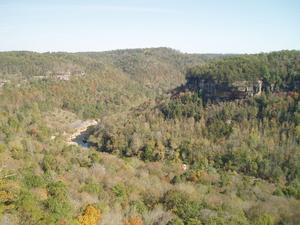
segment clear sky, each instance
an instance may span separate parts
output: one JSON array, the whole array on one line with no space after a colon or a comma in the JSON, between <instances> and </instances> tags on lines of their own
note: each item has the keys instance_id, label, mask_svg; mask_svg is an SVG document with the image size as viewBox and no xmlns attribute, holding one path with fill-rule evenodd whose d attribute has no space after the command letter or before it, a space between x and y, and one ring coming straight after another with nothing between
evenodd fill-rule
<instances>
[{"instance_id":1,"label":"clear sky","mask_svg":"<svg viewBox=\"0 0 300 225\"><path fill-rule=\"evenodd\" d=\"M0 0L0 51L16 50L47 51L100 51L116 49L150 47L170 47L185 52L210 53L250 53L270 51L285 49L300 49L300 0L105 0Z\"/></svg>"}]
</instances>

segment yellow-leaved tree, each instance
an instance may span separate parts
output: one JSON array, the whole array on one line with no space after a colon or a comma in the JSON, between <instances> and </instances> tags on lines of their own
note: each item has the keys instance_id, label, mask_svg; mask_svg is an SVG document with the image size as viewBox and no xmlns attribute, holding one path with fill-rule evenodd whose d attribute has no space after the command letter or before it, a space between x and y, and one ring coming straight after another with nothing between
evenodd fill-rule
<instances>
[{"instance_id":1,"label":"yellow-leaved tree","mask_svg":"<svg viewBox=\"0 0 300 225\"><path fill-rule=\"evenodd\" d=\"M88 205L85 210L83 214L82 215L78 217L78 220L80 225L97 225L99 222L101 218L101 215L100 210L91 205Z\"/></svg>"}]
</instances>

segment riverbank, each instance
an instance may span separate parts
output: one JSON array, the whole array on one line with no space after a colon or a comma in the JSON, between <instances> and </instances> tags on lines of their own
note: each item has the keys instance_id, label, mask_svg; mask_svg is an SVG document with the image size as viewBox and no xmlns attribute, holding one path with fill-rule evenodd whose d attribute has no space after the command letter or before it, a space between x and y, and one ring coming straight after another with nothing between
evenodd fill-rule
<instances>
[{"instance_id":1,"label":"riverbank","mask_svg":"<svg viewBox=\"0 0 300 225\"><path fill-rule=\"evenodd\" d=\"M75 131L66 138L66 143L69 145L77 145L82 147L87 148L89 147L87 142L86 141L87 132L90 127L98 124L98 121L96 120L88 120L84 121L78 120L70 124L70 129L74 130Z\"/></svg>"}]
</instances>

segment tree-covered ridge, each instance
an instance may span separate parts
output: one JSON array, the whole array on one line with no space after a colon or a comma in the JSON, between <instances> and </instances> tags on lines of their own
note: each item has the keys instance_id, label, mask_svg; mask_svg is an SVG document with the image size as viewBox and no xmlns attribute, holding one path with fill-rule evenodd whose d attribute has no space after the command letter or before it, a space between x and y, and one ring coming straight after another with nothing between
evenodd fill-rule
<instances>
[{"instance_id":1,"label":"tree-covered ridge","mask_svg":"<svg viewBox=\"0 0 300 225\"><path fill-rule=\"evenodd\" d=\"M39 78L54 78L63 75L70 75L70 77L80 75L99 74L107 67L117 70L132 80L140 83L146 87L156 90L164 90L173 88L184 82L184 75L185 71L188 67L206 62L220 56L221 55L206 55L184 54L174 50L166 48L155 48L153 49L142 49L120 50L105 52L68 53L45 53L23 52L0 52L0 79L18 79L16 80Z\"/></svg>"},{"instance_id":2,"label":"tree-covered ridge","mask_svg":"<svg viewBox=\"0 0 300 225\"><path fill-rule=\"evenodd\" d=\"M171 49L159 48L157 49L145 49L123 50L95 53L44 53L22 52L0 52L0 92L3 96L0 104L4 108L8 106L8 102L14 102L16 108L28 102L34 101L44 106L46 111L57 107L66 110L72 111L82 118L96 118L106 112L115 112L121 109L132 106L133 102L137 103L143 101L147 98L153 98L160 92L174 87L184 82L184 72L188 65L198 64L218 56L207 56L183 54Z\"/></svg>"},{"instance_id":3,"label":"tree-covered ridge","mask_svg":"<svg viewBox=\"0 0 300 225\"><path fill-rule=\"evenodd\" d=\"M186 54L167 48L150 48L148 49L137 49L121 50L98 53L83 53L83 54L96 60L111 63L114 67L118 68L133 79L139 82L143 82L147 87L164 90L172 87L176 87L178 83L181 83L185 80L183 75L188 67L196 65L199 63L202 64L208 61L221 56L222 55L208 55Z\"/></svg>"},{"instance_id":4,"label":"tree-covered ridge","mask_svg":"<svg viewBox=\"0 0 300 225\"><path fill-rule=\"evenodd\" d=\"M88 70L88 66L93 62L87 58L80 58L75 56L75 55L63 53L45 53L23 52L0 52L0 75L5 77L10 78L10 76L19 76L27 78L31 78L35 76L44 76L54 74L60 72L71 71L69 72L84 70Z\"/></svg>"},{"instance_id":5,"label":"tree-covered ridge","mask_svg":"<svg viewBox=\"0 0 300 225\"><path fill-rule=\"evenodd\" d=\"M187 80L191 82L196 79L211 79L219 83L232 83L236 81L245 81L254 82L258 80L262 80L265 86L271 86L277 89L288 88L292 88L296 85L295 82L300 82L300 51L278 51L280 52L265 53L253 55L244 55L228 57L200 66L195 67L190 69L187 74Z\"/></svg>"}]
</instances>

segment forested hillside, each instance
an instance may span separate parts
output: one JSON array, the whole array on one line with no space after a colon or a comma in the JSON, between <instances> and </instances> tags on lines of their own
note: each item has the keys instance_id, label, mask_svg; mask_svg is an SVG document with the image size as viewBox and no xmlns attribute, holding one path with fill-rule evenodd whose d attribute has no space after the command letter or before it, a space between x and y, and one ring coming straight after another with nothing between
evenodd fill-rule
<instances>
[{"instance_id":1,"label":"forested hillside","mask_svg":"<svg viewBox=\"0 0 300 225\"><path fill-rule=\"evenodd\" d=\"M149 49L121 50L108 52L62 53L2 52L0 58L0 224L32 224L171 225L195 225L256 224L267 225L300 224L300 96L297 84L300 74L299 51L283 51L266 54L234 56L220 55L192 55L165 48ZM257 95L223 101L213 101L206 99L197 79L202 80L207 78L214 83L226 84L237 81L241 82L261 80L267 86ZM76 125L87 119L97 119L98 125L88 128L87 136L89 148L69 144L67 140Z\"/></svg>"},{"instance_id":2,"label":"forested hillside","mask_svg":"<svg viewBox=\"0 0 300 225\"><path fill-rule=\"evenodd\" d=\"M293 202L280 203L280 197L287 200L299 199L300 151L300 123L299 119L300 113L299 93L297 85L300 73L300 52L282 52L266 54L229 57L190 69L187 73L187 84L175 90L172 97L168 99L159 99L155 101L146 103L132 110L125 119L113 123L108 122L96 130L89 140L98 150L118 155L122 157L137 157L148 162L164 161L180 162L190 168L180 176L174 176L172 180L175 184L189 183L195 185L209 183L212 189L225 197L228 193L218 190L221 177L234 173L249 181L244 182L244 188L250 190L256 188L261 192L273 190L265 195L269 195L268 200L260 200L248 193L249 200L235 192L236 197L248 205L242 209L244 213L243 223L278 224L288 221L287 224L294 224L299 218L299 214L294 211L292 218L286 219L285 215L272 212L283 210L282 207L293 208ZM206 99L198 80L210 80L209 87L216 83L228 84L238 81L242 82L261 79L263 83L263 91L257 96L221 102L213 102ZM199 223L208 223L206 217L195 212L193 219ZM274 186L264 190L256 186L257 181ZM179 212L177 215L185 224L189 224L190 218ZM220 216L223 224L235 224L239 222ZM267 214L269 222L256 222L255 216L260 217ZM214 213L223 214L225 209L214 209ZM254 216L251 212L255 208L259 208L259 213ZM274 201L279 202L272 206L265 203ZM237 210L242 207L230 205ZM218 179L215 184L209 179ZM215 97L221 92L216 90ZM197 198L201 198L201 194L196 194Z\"/></svg>"},{"instance_id":3,"label":"forested hillside","mask_svg":"<svg viewBox=\"0 0 300 225\"><path fill-rule=\"evenodd\" d=\"M155 98L158 94L183 82L184 78L184 72L189 65L202 63L217 56L188 55L169 49L160 49L146 49L128 50L98 53L48 53L18 52L4 52L0 53L0 149L1 155L0 168L0 201L1 223L18 224L55 224L60 223L73 224L79 221L79 216L89 204L96 204L93 208L96 213L101 209L102 221L112 224L125 223L130 216L124 214L125 210L119 208L120 200L117 193L119 186L125 190L124 182L127 176L121 174L117 175L114 171L119 167L120 161L95 152L95 150L83 151L78 147L68 145L67 140L72 130L73 124L77 124L82 119L94 118L100 120L106 115L125 115L127 110L149 99ZM147 166L140 162L125 170L135 176L136 172L131 170L137 166ZM116 213L120 215L116 222L110 221L109 217ZM114 203L110 204L108 200L114 196L114 189L117 195ZM103 183L104 176L110 177L108 187ZM86 174L85 178L77 174L81 171ZM101 193L108 196L104 198L97 195ZM128 163L122 161L123 168ZM91 175L100 173L103 169L102 175ZM107 163L111 169L103 164Z\"/></svg>"},{"instance_id":4,"label":"forested hillside","mask_svg":"<svg viewBox=\"0 0 300 225\"><path fill-rule=\"evenodd\" d=\"M191 82L195 79L199 78L204 79L210 78L214 80L218 83L222 83L238 81L255 81L259 79L263 81L266 90L272 90L272 91L298 87L300 80L300 51L281 51L279 52L273 52L267 54L263 53L255 55L248 55L229 57L209 63L204 66L197 66L190 69L187 75L187 80Z\"/></svg>"},{"instance_id":5,"label":"forested hillside","mask_svg":"<svg viewBox=\"0 0 300 225\"><path fill-rule=\"evenodd\" d=\"M151 98L162 92L174 87L184 82L184 72L189 66L204 62L219 56L215 55L189 55L180 53L174 50L163 48L156 49L147 49L127 50L98 53L50 53L14 52L0 53L0 79L8 91L28 93L32 94L36 92L37 102L40 98L45 106L52 107L57 107L69 110L84 118L97 118L104 112L111 110L111 108L118 109L132 106L134 102L141 102L147 98ZM5 95L5 97L10 97L13 95ZM26 101L31 99L25 98Z\"/></svg>"},{"instance_id":6,"label":"forested hillside","mask_svg":"<svg viewBox=\"0 0 300 225\"><path fill-rule=\"evenodd\" d=\"M160 89L174 87L183 82L185 70L190 66L200 64L217 57L222 57L222 55L208 55L184 54L174 50L166 48L155 48L153 49L144 49L120 50L108 52L72 53L48 53L20 52L4 52L0 53L0 76L4 79L22 78L33 79L40 79L44 76L46 78L54 78L60 75L69 75L74 77L100 73L105 68L113 69L135 81L137 81L146 87L148 86L154 89Z\"/></svg>"}]
</instances>

